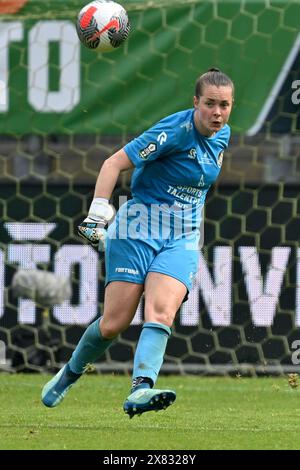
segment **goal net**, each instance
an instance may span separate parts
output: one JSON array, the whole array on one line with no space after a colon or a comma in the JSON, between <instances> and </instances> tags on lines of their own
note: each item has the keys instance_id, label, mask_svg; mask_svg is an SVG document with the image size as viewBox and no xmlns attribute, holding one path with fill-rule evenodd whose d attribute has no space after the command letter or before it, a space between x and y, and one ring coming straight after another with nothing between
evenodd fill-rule
<instances>
[{"instance_id":1,"label":"goal net","mask_svg":"<svg viewBox=\"0 0 300 470\"><path fill-rule=\"evenodd\" d=\"M92 198L96 178L104 160L132 138L166 115L191 107L195 79L210 67L217 66L233 78L236 86L235 106L231 121L233 134L230 147L224 156L222 172L217 184L209 193L205 210L204 242L198 273L188 300L178 312L163 368L165 372L266 374L298 371L300 338L300 208L299 187L300 165L300 115L299 3L292 1L201 1L183 0L143 1L127 0L123 2L132 23L132 33L124 45L113 53L103 55L83 48L78 42L74 21L84 2L78 0L52 1L33 0L13 3L14 8L0 6L0 181L0 368L6 369L38 371L55 368L68 359L86 326L103 311L105 265L103 259L76 236L76 225L85 217ZM19 269L38 269L71 279L72 297L61 304L46 309L29 298L14 297L11 286L13 277ZM132 325L96 365L102 371L131 370L134 350L143 320L143 298ZM130 194L130 173L124 173L119 178L113 197L115 208Z\"/></svg>"}]
</instances>

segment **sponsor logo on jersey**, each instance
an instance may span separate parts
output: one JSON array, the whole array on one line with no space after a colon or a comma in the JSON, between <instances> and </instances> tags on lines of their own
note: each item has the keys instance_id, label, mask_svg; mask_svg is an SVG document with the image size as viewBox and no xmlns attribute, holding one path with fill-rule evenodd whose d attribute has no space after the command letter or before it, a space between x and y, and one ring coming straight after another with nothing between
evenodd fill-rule
<instances>
[{"instance_id":1,"label":"sponsor logo on jersey","mask_svg":"<svg viewBox=\"0 0 300 470\"><path fill-rule=\"evenodd\" d=\"M196 159L197 155L197 150L195 148L191 148L188 153L188 157L191 159Z\"/></svg>"},{"instance_id":2,"label":"sponsor logo on jersey","mask_svg":"<svg viewBox=\"0 0 300 470\"><path fill-rule=\"evenodd\" d=\"M221 151L218 156L217 163L217 164L220 168L222 165L224 153L224 151Z\"/></svg>"},{"instance_id":3,"label":"sponsor logo on jersey","mask_svg":"<svg viewBox=\"0 0 300 470\"><path fill-rule=\"evenodd\" d=\"M165 133L164 131L160 133L157 138L157 143L158 141L160 145L161 145L167 141L167 136L166 131Z\"/></svg>"},{"instance_id":4,"label":"sponsor logo on jersey","mask_svg":"<svg viewBox=\"0 0 300 470\"><path fill-rule=\"evenodd\" d=\"M157 144L152 142L151 142L143 149L139 151L139 155L142 159L147 160L151 154L155 152L157 149Z\"/></svg>"}]
</instances>

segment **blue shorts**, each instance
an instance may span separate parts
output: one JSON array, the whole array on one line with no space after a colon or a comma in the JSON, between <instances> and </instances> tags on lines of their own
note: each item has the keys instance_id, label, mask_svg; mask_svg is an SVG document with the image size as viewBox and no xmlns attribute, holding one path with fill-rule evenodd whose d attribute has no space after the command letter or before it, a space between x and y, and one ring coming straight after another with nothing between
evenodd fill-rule
<instances>
[{"instance_id":1,"label":"blue shorts","mask_svg":"<svg viewBox=\"0 0 300 470\"><path fill-rule=\"evenodd\" d=\"M119 233L119 229L122 222L122 215L125 211L123 205L114 222L108 227L108 235L105 255L106 275L106 285L112 281L125 281L144 285L146 277L149 272L155 272L164 274L172 277L183 283L189 292L192 286L193 279L198 270L199 252L199 230L192 230L179 236L171 236L174 234L171 227L169 238L152 238L138 235L135 231L134 237L126 232L126 236ZM127 218L126 222L127 226L133 220Z\"/></svg>"}]
</instances>

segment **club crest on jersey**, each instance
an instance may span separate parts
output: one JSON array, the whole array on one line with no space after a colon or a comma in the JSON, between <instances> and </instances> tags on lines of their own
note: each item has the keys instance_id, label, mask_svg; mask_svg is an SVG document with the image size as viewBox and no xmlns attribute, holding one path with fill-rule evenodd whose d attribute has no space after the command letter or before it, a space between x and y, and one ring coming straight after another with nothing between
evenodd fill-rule
<instances>
[{"instance_id":1,"label":"club crest on jersey","mask_svg":"<svg viewBox=\"0 0 300 470\"><path fill-rule=\"evenodd\" d=\"M222 165L224 153L224 151L221 151L218 156L217 163L217 164L220 168Z\"/></svg>"},{"instance_id":2,"label":"club crest on jersey","mask_svg":"<svg viewBox=\"0 0 300 470\"><path fill-rule=\"evenodd\" d=\"M197 155L197 150L195 148L191 148L188 153L188 157L191 159L196 159Z\"/></svg>"},{"instance_id":3,"label":"club crest on jersey","mask_svg":"<svg viewBox=\"0 0 300 470\"><path fill-rule=\"evenodd\" d=\"M143 149L139 151L139 155L143 160L147 160L151 154L155 152L157 149L157 144L152 142L151 142Z\"/></svg>"}]
</instances>

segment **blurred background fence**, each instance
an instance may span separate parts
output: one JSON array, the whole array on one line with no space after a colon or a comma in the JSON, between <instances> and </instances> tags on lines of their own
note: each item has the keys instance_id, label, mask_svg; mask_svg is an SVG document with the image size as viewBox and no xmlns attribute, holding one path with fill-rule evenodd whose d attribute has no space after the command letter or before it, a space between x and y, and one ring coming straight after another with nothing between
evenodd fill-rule
<instances>
[{"instance_id":1,"label":"blurred background fence","mask_svg":"<svg viewBox=\"0 0 300 470\"><path fill-rule=\"evenodd\" d=\"M217 66L231 76L236 85L235 105L231 121L233 134L230 147L224 156L223 169L217 184L209 193L206 207L205 242L198 275L188 301L178 313L173 333L168 346L164 372L264 374L298 370L298 339L300 345L300 200L299 191L300 161L300 92L300 44L299 27L300 3L295 1L204 1L182 0L122 1L132 22L132 33L124 46L112 53L102 55L83 48L78 41L75 29L76 15L85 3L78 0L25 0L0 3L0 152L0 329L1 353L0 368L18 371L40 371L46 368L54 369L68 358L84 329L103 310L104 262L91 247L83 245L75 234L75 227L86 215L92 196L97 175L104 160L129 140L166 115L192 106L195 79L211 66ZM11 290L12 277L20 267L45 269L72 278L72 300L47 311L29 299L14 299ZM133 323L96 366L103 371L129 371L143 316L142 301ZM120 176L112 199L117 208L120 196L130 197L130 172Z\"/></svg>"}]
</instances>

